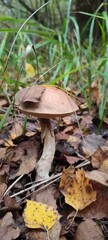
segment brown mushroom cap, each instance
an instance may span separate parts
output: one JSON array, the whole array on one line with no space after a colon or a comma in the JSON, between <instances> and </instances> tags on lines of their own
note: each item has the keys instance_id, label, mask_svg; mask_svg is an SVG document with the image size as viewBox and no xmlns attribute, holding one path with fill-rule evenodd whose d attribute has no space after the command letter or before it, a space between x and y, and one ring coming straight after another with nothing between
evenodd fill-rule
<instances>
[{"instance_id":1,"label":"brown mushroom cap","mask_svg":"<svg viewBox=\"0 0 108 240\"><path fill-rule=\"evenodd\" d=\"M28 87L19 91L17 95L17 98L15 104L22 112L29 115L33 115L39 118L51 118L59 116L63 116L62 117L69 115L74 112L78 110L78 108L76 104L72 98L64 91L54 86L42 85L34 85L36 86Z\"/></svg>"}]
</instances>

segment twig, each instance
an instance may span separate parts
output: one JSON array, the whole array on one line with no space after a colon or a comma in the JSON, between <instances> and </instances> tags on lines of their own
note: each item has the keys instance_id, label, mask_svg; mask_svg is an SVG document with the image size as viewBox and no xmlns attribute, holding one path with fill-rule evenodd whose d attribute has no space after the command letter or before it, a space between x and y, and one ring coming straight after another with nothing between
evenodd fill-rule
<instances>
[{"instance_id":1,"label":"twig","mask_svg":"<svg viewBox=\"0 0 108 240\"><path fill-rule=\"evenodd\" d=\"M43 184L49 182L49 181L54 179L58 177L60 178L61 174L62 173L58 174L43 180L42 181L31 186L16 193L10 196L12 198L17 196L32 189L32 188L41 186ZM44 188L46 186L45 184Z\"/></svg>"},{"instance_id":2,"label":"twig","mask_svg":"<svg viewBox=\"0 0 108 240\"><path fill-rule=\"evenodd\" d=\"M34 194L35 193L39 192L40 191L48 186L56 181L60 179L61 175L60 173L60 176L57 178L48 183L40 188L29 194L20 200L16 202L20 202L23 201L21 204L25 201L26 198ZM11 197L12 197L12 196L11 195Z\"/></svg>"},{"instance_id":3,"label":"twig","mask_svg":"<svg viewBox=\"0 0 108 240\"><path fill-rule=\"evenodd\" d=\"M11 190L14 185L24 176L24 174L20 176L7 188L8 189L4 192L3 197L10 191L8 190Z\"/></svg>"}]
</instances>

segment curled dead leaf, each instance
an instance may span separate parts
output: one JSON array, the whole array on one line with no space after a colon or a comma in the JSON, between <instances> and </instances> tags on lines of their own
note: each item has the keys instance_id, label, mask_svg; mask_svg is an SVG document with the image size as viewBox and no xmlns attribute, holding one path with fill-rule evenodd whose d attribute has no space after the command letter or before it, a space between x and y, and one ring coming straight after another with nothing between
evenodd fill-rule
<instances>
[{"instance_id":1,"label":"curled dead leaf","mask_svg":"<svg viewBox=\"0 0 108 240\"><path fill-rule=\"evenodd\" d=\"M14 220L11 212L9 212L1 219L0 224L0 240L5 240L3 239L8 240L10 240L18 238L20 234L20 230L17 226L15 229L14 224Z\"/></svg>"},{"instance_id":2,"label":"curled dead leaf","mask_svg":"<svg viewBox=\"0 0 108 240\"><path fill-rule=\"evenodd\" d=\"M99 168L99 169L104 171L108 173L108 147L102 147L98 148L96 152L93 154L92 159L92 164L94 168Z\"/></svg>"},{"instance_id":3,"label":"curled dead leaf","mask_svg":"<svg viewBox=\"0 0 108 240\"><path fill-rule=\"evenodd\" d=\"M93 134L86 136L88 137L83 138L81 145L82 147L83 153L84 153L86 157L90 157L91 156L95 153L98 148L99 147L105 145L105 141L102 137L101 135L97 135L93 133Z\"/></svg>"}]
</instances>

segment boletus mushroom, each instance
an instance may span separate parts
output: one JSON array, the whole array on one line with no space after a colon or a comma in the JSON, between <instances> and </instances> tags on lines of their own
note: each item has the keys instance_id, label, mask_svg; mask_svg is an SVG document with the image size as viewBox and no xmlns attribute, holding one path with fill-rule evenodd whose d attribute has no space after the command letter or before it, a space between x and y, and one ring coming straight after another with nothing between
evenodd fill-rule
<instances>
[{"instance_id":1,"label":"boletus mushroom","mask_svg":"<svg viewBox=\"0 0 108 240\"><path fill-rule=\"evenodd\" d=\"M59 117L64 117L70 115L78 110L78 107L72 98L64 91L55 86L41 85L36 85L34 86L28 87L19 91L17 94L17 96L15 104L20 111L27 115L31 115L36 117L40 120L41 130L41 138L44 142L43 152L42 155L37 164L37 179L47 178L49 177L49 173L54 156L55 150L55 140L54 133L51 126L50 119L50 118Z\"/></svg>"}]
</instances>

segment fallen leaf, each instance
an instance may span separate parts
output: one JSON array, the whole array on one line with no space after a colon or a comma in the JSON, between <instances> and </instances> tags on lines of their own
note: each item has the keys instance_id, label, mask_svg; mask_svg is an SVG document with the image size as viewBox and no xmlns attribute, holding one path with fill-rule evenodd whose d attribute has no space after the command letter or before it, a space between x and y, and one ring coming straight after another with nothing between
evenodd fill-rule
<instances>
[{"instance_id":1,"label":"fallen leaf","mask_svg":"<svg viewBox=\"0 0 108 240\"><path fill-rule=\"evenodd\" d=\"M18 172L12 177L16 177L24 174L29 174L32 170L36 168L36 156L34 159L34 156L32 157L29 159L28 160L28 156L26 160L22 162L20 166Z\"/></svg>"},{"instance_id":2,"label":"fallen leaf","mask_svg":"<svg viewBox=\"0 0 108 240\"><path fill-rule=\"evenodd\" d=\"M10 240L18 238L20 234L20 230L17 226L16 229L14 225L14 220L12 216L12 214L13 213L9 212L0 220L0 240Z\"/></svg>"},{"instance_id":3,"label":"fallen leaf","mask_svg":"<svg viewBox=\"0 0 108 240\"><path fill-rule=\"evenodd\" d=\"M40 229L35 230L33 229L32 231L28 231L26 234L26 239L31 240L42 240L46 239L46 232Z\"/></svg>"},{"instance_id":4,"label":"fallen leaf","mask_svg":"<svg viewBox=\"0 0 108 240\"><path fill-rule=\"evenodd\" d=\"M32 240L43 240L48 239L47 237L46 239L46 232L42 230L38 229L35 230L34 230L27 232L27 234L26 235L27 239ZM50 232L51 230L52 232L52 230L56 224L55 224L52 229L49 230L49 234L49 239L53 240L65 240L67 239L63 236L59 237L60 238L57 237L58 231L58 229L55 230L54 235L54 236L50 236L51 235Z\"/></svg>"},{"instance_id":5,"label":"fallen leaf","mask_svg":"<svg viewBox=\"0 0 108 240\"><path fill-rule=\"evenodd\" d=\"M74 148L73 148L69 142L62 140L58 142L57 141L56 150L65 155L69 155L70 156L74 154L75 152Z\"/></svg>"},{"instance_id":6,"label":"fallen leaf","mask_svg":"<svg viewBox=\"0 0 108 240\"><path fill-rule=\"evenodd\" d=\"M67 161L69 164L73 164L79 161L80 160L82 159L78 157L63 155L65 156Z\"/></svg>"},{"instance_id":7,"label":"fallen leaf","mask_svg":"<svg viewBox=\"0 0 108 240\"><path fill-rule=\"evenodd\" d=\"M54 185L48 185L50 186L46 187L41 191L39 191L35 196L35 192L33 195L34 196L33 199L35 199L38 203L38 201L52 207L54 209L58 208L57 207L57 201L59 194L59 189L53 186ZM53 227L49 230L49 238L52 240L59 240L61 229L61 225L59 221L59 217L56 221L56 222ZM43 240L45 238L41 239Z\"/></svg>"},{"instance_id":8,"label":"fallen leaf","mask_svg":"<svg viewBox=\"0 0 108 240\"><path fill-rule=\"evenodd\" d=\"M108 148L100 147L100 149L99 147L95 153L94 153L92 157L92 161L91 161L94 168L99 168L101 170L108 172Z\"/></svg>"},{"instance_id":9,"label":"fallen leaf","mask_svg":"<svg viewBox=\"0 0 108 240\"><path fill-rule=\"evenodd\" d=\"M28 76L31 77L33 77L35 74L35 70L33 66L29 63L26 63L25 66L25 71L26 71Z\"/></svg>"},{"instance_id":10,"label":"fallen leaf","mask_svg":"<svg viewBox=\"0 0 108 240\"><path fill-rule=\"evenodd\" d=\"M78 149L78 146L80 142L80 136L71 135L71 137L70 135L67 141L68 142L72 145L73 148L74 146L74 149Z\"/></svg>"},{"instance_id":11,"label":"fallen leaf","mask_svg":"<svg viewBox=\"0 0 108 240\"><path fill-rule=\"evenodd\" d=\"M86 220L82 222L78 225L74 239L75 240L94 240L92 239L97 240L104 240L104 236L98 224L92 220L86 219L88 220Z\"/></svg>"},{"instance_id":12,"label":"fallen leaf","mask_svg":"<svg viewBox=\"0 0 108 240\"><path fill-rule=\"evenodd\" d=\"M0 148L0 160L2 161L4 159L6 152L6 148Z\"/></svg>"},{"instance_id":13,"label":"fallen leaf","mask_svg":"<svg viewBox=\"0 0 108 240\"><path fill-rule=\"evenodd\" d=\"M97 194L96 201L92 203L84 209L78 212L77 216L80 217L91 219L92 219L96 218L94 219L108 218L108 187L103 185L104 184L100 184L100 183L93 180L90 180L90 181L92 184L93 188L96 192ZM73 214L74 216L74 213Z\"/></svg>"},{"instance_id":14,"label":"fallen leaf","mask_svg":"<svg viewBox=\"0 0 108 240\"><path fill-rule=\"evenodd\" d=\"M7 147L11 147L15 146L15 145L11 139L7 139L9 140L5 140L4 145Z\"/></svg>"},{"instance_id":15,"label":"fallen leaf","mask_svg":"<svg viewBox=\"0 0 108 240\"><path fill-rule=\"evenodd\" d=\"M91 98L92 102L96 103L99 108L100 103L101 105L102 98L102 94L101 87L100 87L102 84L102 80L103 79L99 78L98 79L92 82L91 87L92 91L91 92Z\"/></svg>"},{"instance_id":16,"label":"fallen leaf","mask_svg":"<svg viewBox=\"0 0 108 240\"><path fill-rule=\"evenodd\" d=\"M9 165L5 164L3 164L0 168L0 176L3 176L6 172L6 175L9 171Z\"/></svg>"},{"instance_id":17,"label":"fallen leaf","mask_svg":"<svg viewBox=\"0 0 108 240\"><path fill-rule=\"evenodd\" d=\"M105 160L104 160L100 167L100 171L101 170L108 173L108 159L107 159Z\"/></svg>"},{"instance_id":18,"label":"fallen leaf","mask_svg":"<svg viewBox=\"0 0 108 240\"><path fill-rule=\"evenodd\" d=\"M69 136L68 134L62 132L58 132L56 135L56 141L64 140L68 140Z\"/></svg>"},{"instance_id":19,"label":"fallen leaf","mask_svg":"<svg viewBox=\"0 0 108 240\"><path fill-rule=\"evenodd\" d=\"M40 228L47 231L51 228L52 228L59 216L59 215L56 210L55 210L51 207L48 206L48 205L33 201L27 200L27 205L24 211L24 220L27 227L32 228Z\"/></svg>"},{"instance_id":20,"label":"fallen leaf","mask_svg":"<svg viewBox=\"0 0 108 240\"><path fill-rule=\"evenodd\" d=\"M20 209L20 205L16 202L16 199L12 198L9 196L5 196L4 199L5 206L6 210L10 211L15 210L13 211Z\"/></svg>"},{"instance_id":21,"label":"fallen leaf","mask_svg":"<svg viewBox=\"0 0 108 240\"><path fill-rule=\"evenodd\" d=\"M105 141L102 137L101 135L97 135L93 133L94 134L89 135L86 137L82 139L82 143L81 143L83 152L87 158L88 157L89 157L93 155L98 148L99 147L105 145Z\"/></svg>"},{"instance_id":22,"label":"fallen leaf","mask_svg":"<svg viewBox=\"0 0 108 240\"><path fill-rule=\"evenodd\" d=\"M54 208L55 210L57 205L56 202L59 195L59 189L58 189L52 185L48 185L50 186L44 188L43 190L33 194L33 199L31 200L34 200L38 202L40 202L44 204L46 204Z\"/></svg>"},{"instance_id":23,"label":"fallen leaf","mask_svg":"<svg viewBox=\"0 0 108 240\"><path fill-rule=\"evenodd\" d=\"M7 105L8 101L2 97L0 97L0 108L2 108L2 107Z\"/></svg>"},{"instance_id":24,"label":"fallen leaf","mask_svg":"<svg viewBox=\"0 0 108 240\"><path fill-rule=\"evenodd\" d=\"M40 86L32 86L25 89L22 89L19 93L18 98L20 101L20 102L24 104L25 103L39 103L40 100L42 95L45 90L45 87L43 86L38 85Z\"/></svg>"},{"instance_id":25,"label":"fallen leaf","mask_svg":"<svg viewBox=\"0 0 108 240\"><path fill-rule=\"evenodd\" d=\"M60 189L63 194L65 197L65 202L75 208L77 211L82 209L89 205L91 203L96 200L96 193L93 189L91 184L89 183L89 179L85 177L85 174L83 169L79 169L78 171L74 172L72 168L68 168L68 169L63 170L63 172L60 183Z\"/></svg>"},{"instance_id":26,"label":"fallen leaf","mask_svg":"<svg viewBox=\"0 0 108 240\"><path fill-rule=\"evenodd\" d=\"M12 126L12 128L9 132L9 133L11 140L13 140L21 136L23 131L22 126L20 123L16 122L14 122Z\"/></svg>"},{"instance_id":27,"label":"fallen leaf","mask_svg":"<svg viewBox=\"0 0 108 240\"><path fill-rule=\"evenodd\" d=\"M93 117L89 115L85 115L87 116L82 116L81 119L80 123L81 127L82 127L85 128L83 127L87 128L91 125L89 124L92 124L92 119Z\"/></svg>"},{"instance_id":28,"label":"fallen leaf","mask_svg":"<svg viewBox=\"0 0 108 240\"><path fill-rule=\"evenodd\" d=\"M33 138L32 138L31 138L26 141L24 141L18 144L18 146L17 146L13 149L12 150L10 153L10 157L8 157L8 162L11 161L11 162L15 162L19 161L20 163L19 169L15 174L10 176L10 179L16 178L15 177L24 174L22 175L30 173L36 166L37 154L38 143L33 136Z\"/></svg>"},{"instance_id":29,"label":"fallen leaf","mask_svg":"<svg viewBox=\"0 0 108 240\"><path fill-rule=\"evenodd\" d=\"M63 133L65 133L72 134L73 130L73 127L71 123L71 126L66 126L64 130L63 129Z\"/></svg>"},{"instance_id":30,"label":"fallen leaf","mask_svg":"<svg viewBox=\"0 0 108 240\"><path fill-rule=\"evenodd\" d=\"M91 180L96 181L98 183L102 184L106 186L108 186L108 174L100 170L92 170L94 171L87 172L85 173L86 177L87 177Z\"/></svg>"},{"instance_id":31,"label":"fallen leaf","mask_svg":"<svg viewBox=\"0 0 108 240\"><path fill-rule=\"evenodd\" d=\"M82 109L83 110L88 109L88 105L86 101L85 103L80 104L80 109Z\"/></svg>"},{"instance_id":32,"label":"fallen leaf","mask_svg":"<svg viewBox=\"0 0 108 240\"><path fill-rule=\"evenodd\" d=\"M12 147L16 145L13 143L13 139L14 140L22 135L22 131L23 132L21 124L17 123L19 122L14 122L12 126L12 129L9 130L8 138L5 138L4 143L5 146L8 147Z\"/></svg>"},{"instance_id":33,"label":"fallen leaf","mask_svg":"<svg viewBox=\"0 0 108 240\"><path fill-rule=\"evenodd\" d=\"M0 202L2 199L3 195L7 188L7 185L4 183L0 183Z\"/></svg>"},{"instance_id":34,"label":"fallen leaf","mask_svg":"<svg viewBox=\"0 0 108 240\"><path fill-rule=\"evenodd\" d=\"M71 117L72 116L67 116L62 118L64 124L67 125L67 126L72 124Z\"/></svg>"}]
</instances>

